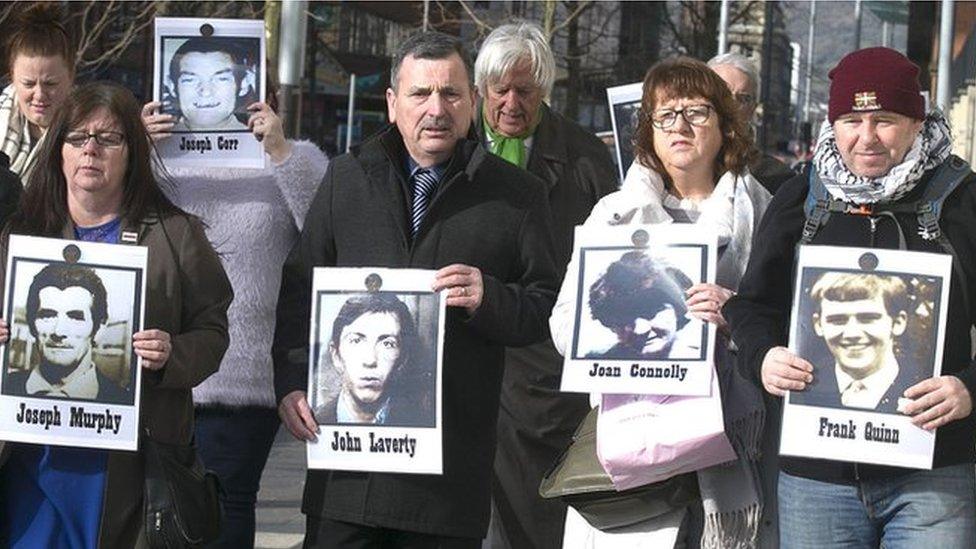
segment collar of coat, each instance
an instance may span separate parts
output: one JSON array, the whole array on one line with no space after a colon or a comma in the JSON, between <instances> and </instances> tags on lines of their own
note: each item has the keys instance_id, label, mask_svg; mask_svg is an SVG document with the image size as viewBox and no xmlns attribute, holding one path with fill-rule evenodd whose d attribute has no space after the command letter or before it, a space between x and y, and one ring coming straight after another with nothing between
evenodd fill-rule
<instances>
[{"instance_id":1,"label":"collar of coat","mask_svg":"<svg viewBox=\"0 0 976 549\"><path fill-rule=\"evenodd\" d=\"M540 105L541 117L534 133L532 146L526 166L526 170L542 178L550 188L559 181L564 167L569 161L568 145L566 139L566 133L556 114L543 101ZM473 124L479 142L487 147L487 137L481 124ZM479 101L476 110L476 120L480 120L483 115L483 101Z\"/></svg>"},{"instance_id":2,"label":"collar of coat","mask_svg":"<svg viewBox=\"0 0 976 549\"><path fill-rule=\"evenodd\" d=\"M373 138L351 148L350 153L364 168L367 174L380 180L380 173L392 167L406 182L406 175L403 171L407 152L400 133L395 125L389 124ZM478 143L476 135L472 129L466 138L458 140L441 181L437 194L459 174L463 172L469 181L474 180L474 176L489 153Z\"/></svg>"}]
</instances>

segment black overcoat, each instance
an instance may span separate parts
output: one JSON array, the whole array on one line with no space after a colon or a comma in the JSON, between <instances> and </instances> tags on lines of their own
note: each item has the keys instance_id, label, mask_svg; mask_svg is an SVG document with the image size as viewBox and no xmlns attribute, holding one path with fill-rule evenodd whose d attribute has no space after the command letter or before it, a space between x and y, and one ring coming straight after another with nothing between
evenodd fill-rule
<instances>
[{"instance_id":1,"label":"black overcoat","mask_svg":"<svg viewBox=\"0 0 976 549\"><path fill-rule=\"evenodd\" d=\"M444 475L438 476L326 471L309 471L303 499L303 513L330 519L445 536L483 538L489 518L491 464L494 457L496 420L505 346L526 345L547 338L547 323L558 283L552 256L551 219L542 181L488 153L474 140L460 140L414 242L409 235L410 191L405 175L406 154L399 132L392 125L375 138L331 162L310 209L300 238L284 266L273 352L276 395L279 401L290 392L306 389L311 275L313 266L354 266L440 268L457 262L477 267L483 272L485 291L482 305L472 318L463 309L449 308L446 324L443 379Z\"/></svg>"},{"instance_id":2,"label":"black overcoat","mask_svg":"<svg viewBox=\"0 0 976 549\"><path fill-rule=\"evenodd\" d=\"M493 491L497 518L511 547L561 548L566 505L556 500L543 500L537 493L542 477L569 444L573 433L590 408L587 395L558 392L563 359L548 340L539 344L507 349L498 423L498 449L495 462L495 486ZM572 252L575 227L583 223L600 198L618 189L619 180L607 146L591 133L542 104L540 121L534 133L526 170L544 180L553 220L554 256L559 277L563 276ZM477 129L483 132L483 123L479 113ZM482 133L478 136L487 143Z\"/></svg>"}]
</instances>

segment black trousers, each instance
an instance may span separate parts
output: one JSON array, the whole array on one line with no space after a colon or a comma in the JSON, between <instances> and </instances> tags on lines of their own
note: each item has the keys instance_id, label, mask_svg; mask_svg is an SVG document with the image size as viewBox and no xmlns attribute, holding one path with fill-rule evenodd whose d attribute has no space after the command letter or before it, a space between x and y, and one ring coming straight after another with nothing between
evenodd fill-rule
<instances>
[{"instance_id":1,"label":"black trousers","mask_svg":"<svg viewBox=\"0 0 976 549\"><path fill-rule=\"evenodd\" d=\"M480 549L481 539L441 536L357 524L316 517L306 516L306 535L303 547L307 549L455 549Z\"/></svg>"}]
</instances>

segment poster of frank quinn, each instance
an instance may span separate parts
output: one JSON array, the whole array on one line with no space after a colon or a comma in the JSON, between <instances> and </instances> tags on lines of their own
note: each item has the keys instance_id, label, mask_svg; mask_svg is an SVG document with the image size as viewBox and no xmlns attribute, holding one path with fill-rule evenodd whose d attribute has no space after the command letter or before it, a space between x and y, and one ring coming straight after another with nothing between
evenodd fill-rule
<instances>
[{"instance_id":1,"label":"poster of frank quinn","mask_svg":"<svg viewBox=\"0 0 976 549\"><path fill-rule=\"evenodd\" d=\"M568 274L576 279L573 340L565 361L560 390L570 392L632 393L646 394L705 395L710 393L715 332L712 326L688 315L685 290L697 282L714 282L716 262L716 236L692 225L645 226L577 227L574 245L580 271Z\"/></svg>"},{"instance_id":2,"label":"poster of frank quinn","mask_svg":"<svg viewBox=\"0 0 976 549\"><path fill-rule=\"evenodd\" d=\"M905 403L904 390L923 380L940 374L952 257L945 254L824 246L804 246L800 248L790 336L790 349L813 364L813 380L805 390L788 392L782 424L781 454L917 468L931 468L935 435L911 424L910 417L899 412Z\"/></svg>"},{"instance_id":3,"label":"poster of frank quinn","mask_svg":"<svg viewBox=\"0 0 976 549\"><path fill-rule=\"evenodd\" d=\"M264 149L247 127L248 105L265 99L266 81L264 22L259 20L206 19L189 18L156 18L155 23L154 73L154 100L163 103L162 112L176 117L171 136L157 142L157 147L167 167L200 167L221 164L247 168L263 168L265 164Z\"/></svg>"},{"instance_id":4,"label":"poster of frank quinn","mask_svg":"<svg viewBox=\"0 0 976 549\"><path fill-rule=\"evenodd\" d=\"M0 440L133 451L137 448L141 377L140 363L132 347L132 334L140 330L144 316L144 277L148 253L144 247L106 244L12 235L10 239L3 298L3 316L9 321L10 338L2 348L2 374L0 378Z\"/></svg>"},{"instance_id":5,"label":"poster of frank quinn","mask_svg":"<svg viewBox=\"0 0 976 549\"><path fill-rule=\"evenodd\" d=\"M442 474L441 374L445 303L440 294L431 291L435 271L399 269L349 268L316 268L313 275L312 312L310 335L309 401L320 429L317 441L307 443L309 468L435 474Z\"/></svg>"}]
</instances>

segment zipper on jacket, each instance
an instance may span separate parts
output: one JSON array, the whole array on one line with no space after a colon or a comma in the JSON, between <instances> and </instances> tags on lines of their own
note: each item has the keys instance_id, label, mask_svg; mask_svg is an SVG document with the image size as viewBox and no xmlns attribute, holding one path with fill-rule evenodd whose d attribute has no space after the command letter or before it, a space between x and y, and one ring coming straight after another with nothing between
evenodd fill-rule
<instances>
[{"instance_id":1,"label":"zipper on jacket","mask_svg":"<svg viewBox=\"0 0 976 549\"><path fill-rule=\"evenodd\" d=\"M859 472L858 465L859 464L855 463L853 464L854 470L854 476L856 481L860 482L860 477Z\"/></svg>"},{"instance_id":2,"label":"zipper on jacket","mask_svg":"<svg viewBox=\"0 0 976 549\"><path fill-rule=\"evenodd\" d=\"M879 217L869 216L868 219L870 223L870 247L874 247L876 243L876 236L877 224L880 219Z\"/></svg>"}]
</instances>

